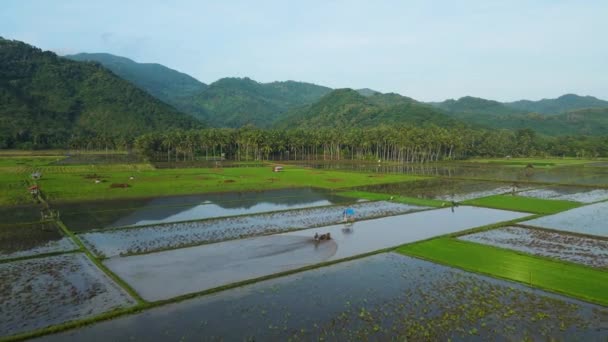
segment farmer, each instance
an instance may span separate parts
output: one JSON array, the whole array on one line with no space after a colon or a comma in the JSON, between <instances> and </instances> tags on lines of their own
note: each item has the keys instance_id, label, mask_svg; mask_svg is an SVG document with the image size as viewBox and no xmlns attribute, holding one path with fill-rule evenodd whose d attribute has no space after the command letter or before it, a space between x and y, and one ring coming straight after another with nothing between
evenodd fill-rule
<instances>
[{"instance_id":1,"label":"farmer","mask_svg":"<svg viewBox=\"0 0 608 342\"><path fill-rule=\"evenodd\" d=\"M355 212L354 209L349 207L350 208L346 208L343 212L343 221L346 222L350 220L352 222L354 222L354 216Z\"/></svg>"}]
</instances>

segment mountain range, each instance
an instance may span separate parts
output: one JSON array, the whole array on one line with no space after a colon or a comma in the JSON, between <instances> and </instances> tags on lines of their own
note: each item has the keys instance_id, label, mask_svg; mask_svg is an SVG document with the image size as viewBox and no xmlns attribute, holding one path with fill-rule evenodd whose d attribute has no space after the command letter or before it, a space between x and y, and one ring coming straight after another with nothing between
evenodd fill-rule
<instances>
[{"instance_id":1,"label":"mountain range","mask_svg":"<svg viewBox=\"0 0 608 342\"><path fill-rule=\"evenodd\" d=\"M382 124L395 125L426 125L449 126L459 125L495 129L513 129L530 128L547 135L608 135L608 102L593 97L567 94L551 100L502 102L468 96L434 103L425 103L394 93L382 93L368 88L358 89L334 89L310 83L292 81L261 83L249 78L228 77L206 84L186 74L156 63L139 63L123 57L102 53L72 55L61 57L20 42L0 38L0 146L11 146L20 141L65 141L71 137L96 135L126 137L153 131L175 128L194 128L206 125L214 127L239 127L251 125L263 128L275 128L368 127Z\"/></svg>"},{"instance_id":2,"label":"mountain range","mask_svg":"<svg viewBox=\"0 0 608 342\"><path fill-rule=\"evenodd\" d=\"M367 88L350 91L343 89L333 89L309 83L290 81L282 82L260 83L248 78L224 78L207 85L177 71L156 64L138 63L125 58L106 54L79 54L66 57L74 59L97 61L118 75L132 82L160 99L214 127L239 127L249 124L260 127L317 127L342 125L361 126L402 123L424 125L432 123L441 126L459 124L506 129L531 128L547 135L566 134L605 134L608 120L601 114L602 110L588 111L583 110L608 108L608 102L593 97L567 94L554 99L544 99L537 101L524 100L512 102L501 102L468 96L456 100L450 99L442 102L424 103L396 94L386 94ZM159 85L152 80L161 80ZM159 91L161 84L165 91Z\"/></svg>"},{"instance_id":3,"label":"mountain range","mask_svg":"<svg viewBox=\"0 0 608 342\"><path fill-rule=\"evenodd\" d=\"M14 147L26 143L36 146L64 146L71 139L80 138L85 139L93 137L114 139L119 138L127 139L140 134L174 128L194 128L204 126L201 122L186 114L182 113L96 63L85 63L68 60L48 51L43 51L21 42L0 38L0 147Z\"/></svg>"}]
</instances>

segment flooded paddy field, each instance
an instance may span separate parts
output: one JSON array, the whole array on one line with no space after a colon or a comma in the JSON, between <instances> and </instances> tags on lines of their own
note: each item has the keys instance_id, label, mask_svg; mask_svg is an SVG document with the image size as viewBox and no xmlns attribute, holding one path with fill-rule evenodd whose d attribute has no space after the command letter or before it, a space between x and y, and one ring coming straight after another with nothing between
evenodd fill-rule
<instances>
[{"instance_id":1,"label":"flooded paddy field","mask_svg":"<svg viewBox=\"0 0 608 342\"><path fill-rule=\"evenodd\" d=\"M520 227L505 227L472 234L460 236L459 239L523 252L582 264L589 266L601 268L608 268L608 240L588 238L576 235L572 235L536 229L532 229Z\"/></svg>"},{"instance_id":2,"label":"flooded paddy field","mask_svg":"<svg viewBox=\"0 0 608 342\"><path fill-rule=\"evenodd\" d=\"M521 196L557 200L566 200L587 203L591 203L608 199L608 189L598 189L564 186L554 186L550 187L547 187L536 189L522 191L517 194Z\"/></svg>"},{"instance_id":3,"label":"flooded paddy field","mask_svg":"<svg viewBox=\"0 0 608 342\"><path fill-rule=\"evenodd\" d=\"M76 253L4 263L0 264L0 311L1 315L0 324L0 337L21 333L73 320L81 319L122 307L133 305L135 301L100 271L82 254Z\"/></svg>"},{"instance_id":4,"label":"flooded paddy field","mask_svg":"<svg viewBox=\"0 0 608 342\"><path fill-rule=\"evenodd\" d=\"M265 212L332 205L332 204L353 203L353 199L336 195L326 190L310 188L299 188L264 191L252 191L164 197L141 199L118 200L60 204L56 207L60 210L62 220L72 231L84 231L94 229L157 224L220 217L260 213Z\"/></svg>"},{"instance_id":5,"label":"flooded paddy field","mask_svg":"<svg viewBox=\"0 0 608 342\"><path fill-rule=\"evenodd\" d=\"M471 228L524 217L528 214L491 209L462 206L452 212L449 208L423 211L402 215L357 222L353 224L343 224L238 240L127 257L115 257L105 260L104 264L128 283L146 300L155 301L201 291L237 282L295 269L327 261L334 261L436 236L460 231ZM333 239L327 242L315 243L312 238L315 233L323 234L330 232Z\"/></svg>"},{"instance_id":6,"label":"flooded paddy field","mask_svg":"<svg viewBox=\"0 0 608 342\"><path fill-rule=\"evenodd\" d=\"M0 228L14 224L25 223L32 223L40 221L41 217L41 212L42 206L40 205L30 204L32 205L6 206L0 206L0 216L1 220L0 224Z\"/></svg>"},{"instance_id":7,"label":"flooded paddy field","mask_svg":"<svg viewBox=\"0 0 608 342\"><path fill-rule=\"evenodd\" d=\"M608 336L608 309L513 283L467 272L394 253L385 253L233 289L157 308L137 314L41 338L45 341L77 340L82 341L126 341L135 340L158 341L172 340L189 341L204 339L213 341L268 340L435 340L470 341L553 340L605 341Z\"/></svg>"},{"instance_id":8,"label":"flooded paddy field","mask_svg":"<svg viewBox=\"0 0 608 342\"><path fill-rule=\"evenodd\" d=\"M380 164L353 162L354 163L329 162L318 161L316 162L296 163L296 165L331 170L348 170L362 172L395 173L425 176L483 179L493 181L550 183L584 185L608 185L608 168L576 166L564 166L549 168L527 168L523 165L516 167L507 167L499 165L476 163L453 163L449 164L443 163L421 165L417 164L396 164L392 163Z\"/></svg>"},{"instance_id":9,"label":"flooded paddy field","mask_svg":"<svg viewBox=\"0 0 608 342\"><path fill-rule=\"evenodd\" d=\"M65 157L51 164L54 165L79 165L84 164L88 165L107 164L132 164L143 163L144 161L141 157L135 154L119 153L100 154L94 153L88 153L86 154L66 154Z\"/></svg>"},{"instance_id":10,"label":"flooded paddy field","mask_svg":"<svg viewBox=\"0 0 608 342\"><path fill-rule=\"evenodd\" d=\"M602 202L573 209L556 214L528 221L522 222L522 224L563 231L581 234L594 235L604 237L608 237L608 202Z\"/></svg>"},{"instance_id":11,"label":"flooded paddy field","mask_svg":"<svg viewBox=\"0 0 608 342\"><path fill-rule=\"evenodd\" d=\"M522 185L509 183L468 180L440 179L436 178L434 179L422 180L410 182L359 187L355 189L357 190L398 195L402 196L459 202L484 197L501 194L509 193L514 189L521 189Z\"/></svg>"},{"instance_id":12,"label":"flooded paddy field","mask_svg":"<svg viewBox=\"0 0 608 342\"><path fill-rule=\"evenodd\" d=\"M86 244L99 256L110 257L125 254L145 253L165 249L234 239L281 232L301 228L308 228L334 224L343 219L342 212L348 207L342 206L331 206L327 207L302 209L247 216L147 226L143 227L102 231L86 233L80 235ZM429 208L382 201L380 202L364 202L350 205L355 210L357 219L365 219L400 214L427 209Z\"/></svg>"},{"instance_id":13,"label":"flooded paddy field","mask_svg":"<svg viewBox=\"0 0 608 342\"><path fill-rule=\"evenodd\" d=\"M259 162L246 162L230 161L222 160L224 161L202 160L198 161L181 161L177 162L157 161L152 161L151 164L157 169L169 169L192 168L217 168L250 167L261 167L266 166L270 167L270 164L263 163Z\"/></svg>"},{"instance_id":14,"label":"flooded paddy field","mask_svg":"<svg viewBox=\"0 0 608 342\"><path fill-rule=\"evenodd\" d=\"M79 248L68 237L64 236L56 225L52 222L44 223L4 225L0 229L0 260L10 259L49 253L64 252L75 250Z\"/></svg>"}]
</instances>

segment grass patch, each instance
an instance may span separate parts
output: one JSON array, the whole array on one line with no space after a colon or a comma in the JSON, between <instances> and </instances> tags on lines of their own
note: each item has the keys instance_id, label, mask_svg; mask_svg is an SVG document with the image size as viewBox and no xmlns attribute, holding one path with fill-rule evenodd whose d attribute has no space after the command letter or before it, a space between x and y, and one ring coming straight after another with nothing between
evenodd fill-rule
<instances>
[{"instance_id":1,"label":"grass patch","mask_svg":"<svg viewBox=\"0 0 608 342\"><path fill-rule=\"evenodd\" d=\"M414 256L470 271L477 272L505 279L512 280L604 305L608 305L608 292L605 287L608 282L608 273L588 267L557 261L550 260L508 250L447 238L439 238L420 243L412 244L400 247L396 250L402 254Z\"/></svg>"},{"instance_id":2,"label":"grass patch","mask_svg":"<svg viewBox=\"0 0 608 342\"><path fill-rule=\"evenodd\" d=\"M198 168L156 170L145 164L114 164L112 165L79 165L45 166L42 172L44 177L38 182L49 201L73 201L103 199L132 198L218 192L265 190L300 187L314 187L330 189L385 183L398 182L421 179L422 177L392 174L381 177L368 177L371 173L362 173L338 171L321 171L313 173L309 168L286 167L284 172L275 173L268 167ZM10 192L0 192L0 205L5 204L27 203L29 197L23 175L0 171L0 188L5 181L4 187ZM104 182L98 183L84 176L94 174L103 178ZM130 185L129 187L113 189L108 186L113 183ZM336 182L336 178L342 181ZM272 177L272 181L267 180Z\"/></svg>"},{"instance_id":3,"label":"grass patch","mask_svg":"<svg viewBox=\"0 0 608 342\"><path fill-rule=\"evenodd\" d=\"M496 195L492 196L464 201L462 204L499 209L509 210L542 214L551 214L578 207L582 204L577 202L561 200L551 200L509 195Z\"/></svg>"},{"instance_id":4,"label":"grass patch","mask_svg":"<svg viewBox=\"0 0 608 342\"><path fill-rule=\"evenodd\" d=\"M336 193L337 195L361 199L374 200L389 200L395 202L407 204L416 205L435 207L441 207L449 205L449 202L445 201L436 200L402 196L379 193L368 192L362 191L344 191Z\"/></svg>"}]
</instances>

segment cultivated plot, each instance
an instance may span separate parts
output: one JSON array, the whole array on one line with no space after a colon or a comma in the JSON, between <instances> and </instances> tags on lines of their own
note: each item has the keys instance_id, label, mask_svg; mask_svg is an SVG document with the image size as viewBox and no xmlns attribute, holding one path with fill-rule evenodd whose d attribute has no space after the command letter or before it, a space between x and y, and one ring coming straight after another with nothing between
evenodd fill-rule
<instances>
[{"instance_id":1,"label":"cultivated plot","mask_svg":"<svg viewBox=\"0 0 608 342\"><path fill-rule=\"evenodd\" d=\"M24 257L50 253L62 252L76 250L77 246L72 242L70 238L64 236L53 222L44 223L11 225L0 228L0 260Z\"/></svg>"},{"instance_id":2,"label":"cultivated plot","mask_svg":"<svg viewBox=\"0 0 608 342\"><path fill-rule=\"evenodd\" d=\"M144 299L152 301L166 299L254 278L265 276L322 262L342 259L436 236L455 232L474 227L525 217L527 214L475 207L459 207L454 213L449 209L428 210L409 214L357 222L353 224L344 224L239 240L229 241L214 244L127 257L116 257L103 261L110 269L130 284ZM333 240L316 244L312 238L315 233L323 234L330 232Z\"/></svg>"},{"instance_id":3,"label":"cultivated plot","mask_svg":"<svg viewBox=\"0 0 608 342\"><path fill-rule=\"evenodd\" d=\"M553 215L547 216L532 220L523 222L522 224L582 234L594 235L608 237L608 226L606 222L608 222L608 202L602 202L573 209Z\"/></svg>"},{"instance_id":4,"label":"cultivated plot","mask_svg":"<svg viewBox=\"0 0 608 342\"><path fill-rule=\"evenodd\" d=\"M576 187L558 186L550 187L523 191L518 193L519 196L532 197L537 198L557 200L565 200L586 203L591 203L608 199L608 189L593 189Z\"/></svg>"},{"instance_id":5,"label":"cultivated plot","mask_svg":"<svg viewBox=\"0 0 608 342\"><path fill-rule=\"evenodd\" d=\"M588 238L576 235L572 235L536 229L532 229L520 227L505 227L462 236L459 239L528 253L536 255L549 257L582 264L589 266L603 268L608 267L608 241L604 240Z\"/></svg>"},{"instance_id":6,"label":"cultivated plot","mask_svg":"<svg viewBox=\"0 0 608 342\"><path fill-rule=\"evenodd\" d=\"M86 202L77 204L65 204L59 206L62 219L71 230L78 231L83 231L94 229L157 224L239 215L321 206L344 203L353 203L353 199L335 195L326 190L310 188L286 189L265 191L235 192L212 194L177 196L161 197L145 199Z\"/></svg>"},{"instance_id":7,"label":"cultivated plot","mask_svg":"<svg viewBox=\"0 0 608 342\"><path fill-rule=\"evenodd\" d=\"M467 200L512 192L514 190L521 190L522 186L515 183L507 183L469 180L463 180L441 179L437 178L412 182L379 185L362 187L357 188L358 190L399 195L408 197L432 199L446 201L454 201L459 202Z\"/></svg>"},{"instance_id":8,"label":"cultivated plot","mask_svg":"<svg viewBox=\"0 0 608 342\"><path fill-rule=\"evenodd\" d=\"M347 207L341 206L330 206L332 207L313 208L230 218L149 226L130 229L123 229L86 233L80 235L86 244L99 256L108 257L119 255L144 253L166 249L254 236L259 235L282 232L299 228L307 228L338 223L343 218L342 213ZM399 214L426 209L422 207L389 202L363 202L350 206L355 210L357 219L362 219Z\"/></svg>"},{"instance_id":9,"label":"cultivated plot","mask_svg":"<svg viewBox=\"0 0 608 342\"><path fill-rule=\"evenodd\" d=\"M317 269L225 291L215 294L161 307L137 314L63 333L44 337L45 341L79 340L84 341L119 341L138 340L153 341L176 340L199 340L203 335L206 340L321 340L480 340L570 340L601 341L607 337L608 310L602 307L551 294L515 283L503 281L392 253L387 253Z\"/></svg>"},{"instance_id":10,"label":"cultivated plot","mask_svg":"<svg viewBox=\"0 0 608 342\"><path fill-rule=\"evenodd\" d=\"M0 264L0 311L2 315L0 322L0 337L21 333L73 320L85 318L115 309L135 304L134 300L100 271L82 254L66 254L56 256L12 262Z\"/></svg>"},{"instance_id":11,"label":"cultivated plot","mask_svg":"<svg viewBox=\"0 0 608 342\"><path fill-rule=\"evenodd\" d=\"M0 206L0 218L2 219L0 223L0 228L10 226L14 224L29 223L39 222L41 218L41 213L42 205L33 205L5 206ZM22 190L25 194L27 188L23 186ZM26 195L30 196L29 194Z\"/></svg>"}]
</instances>

